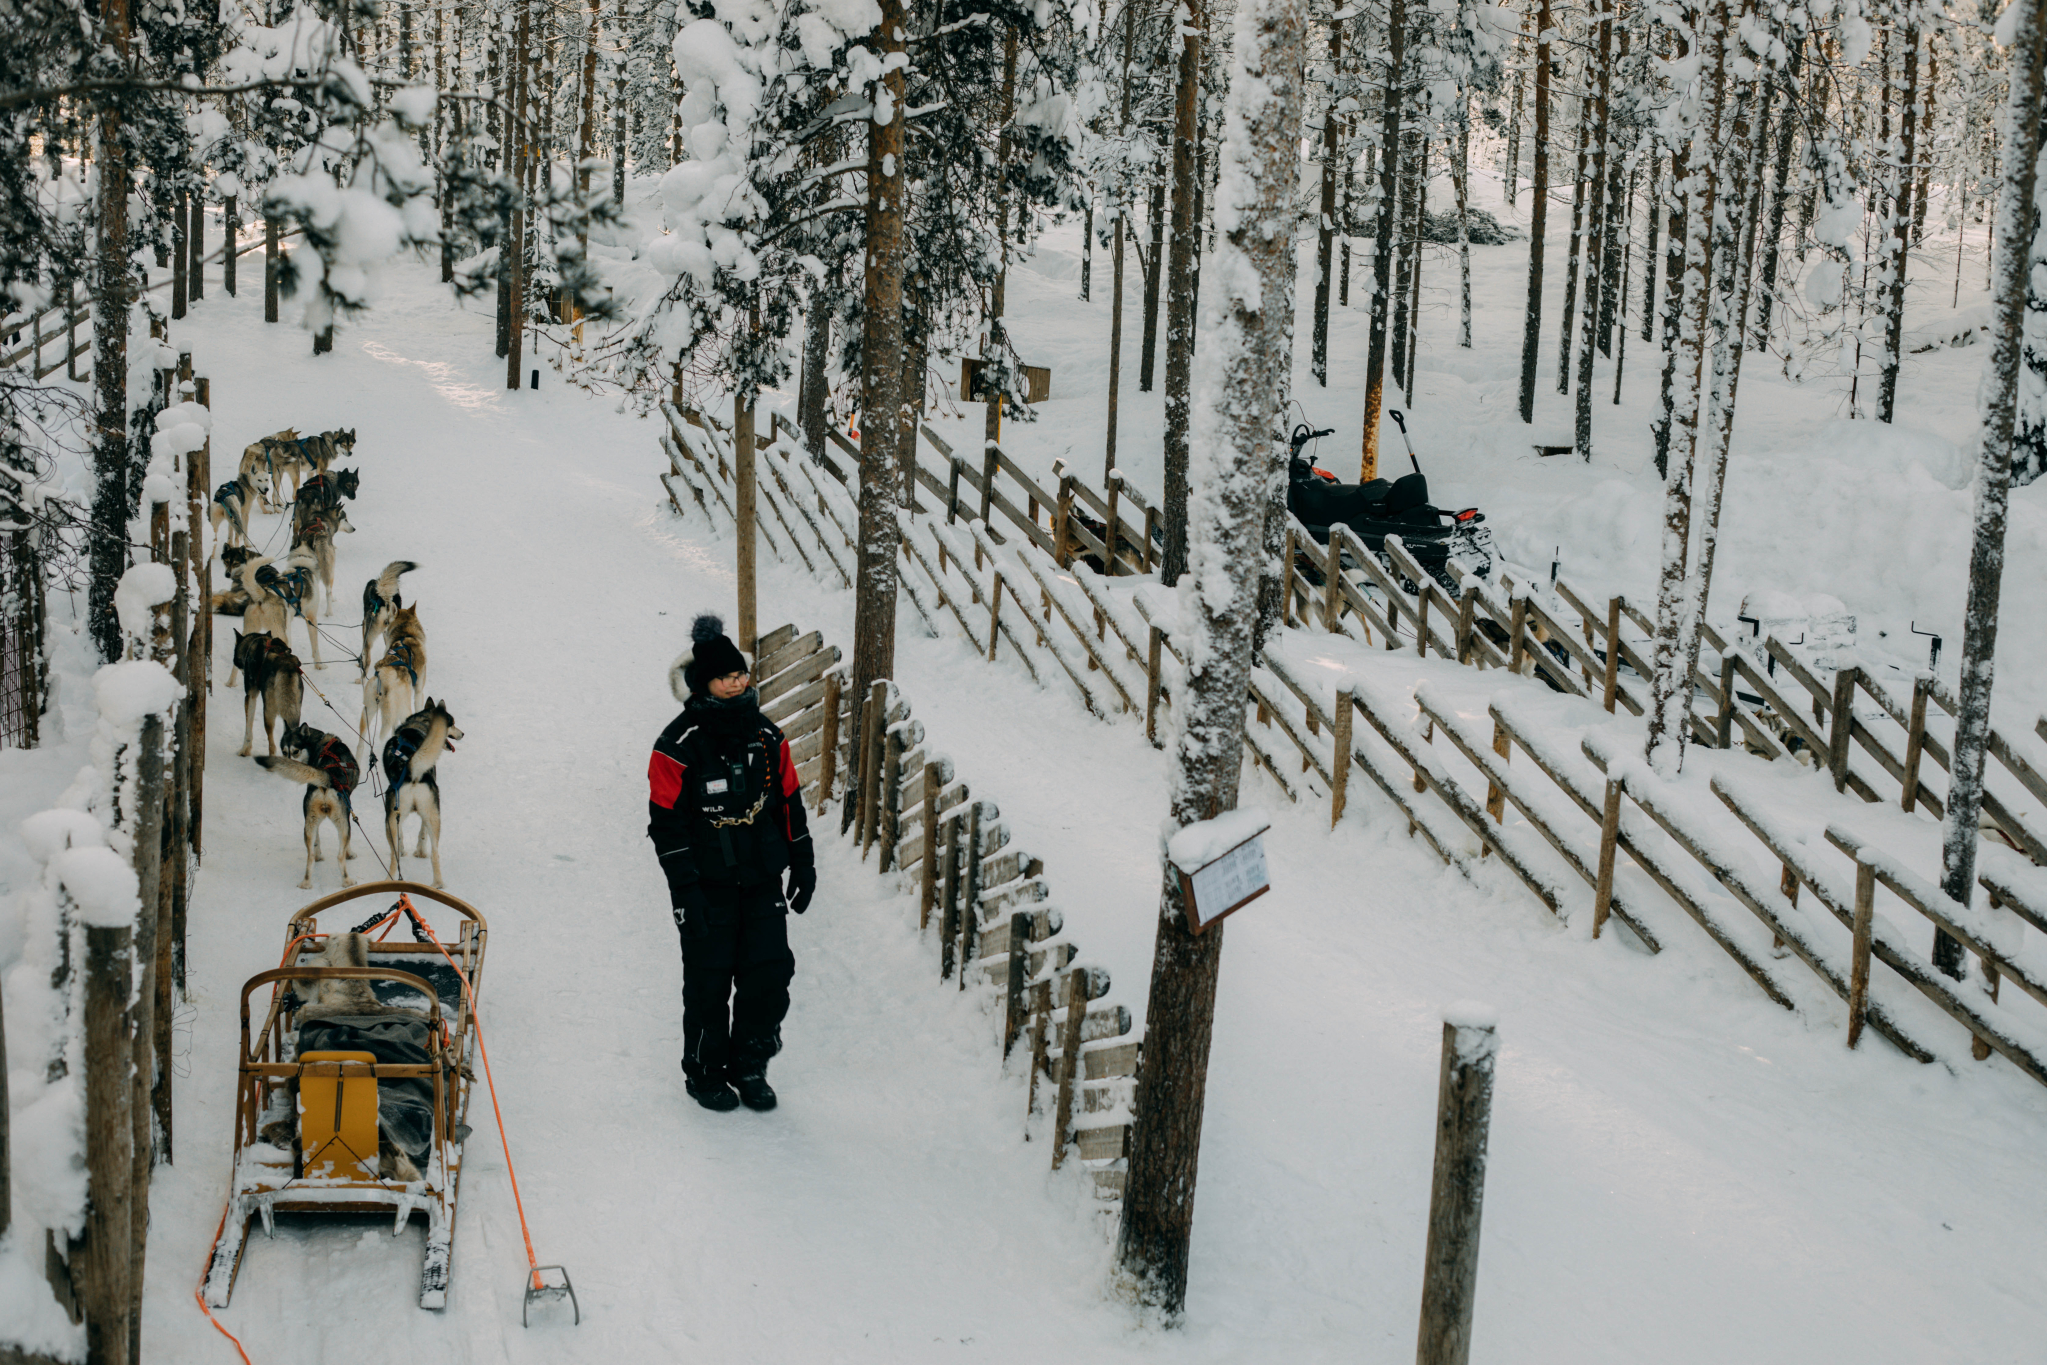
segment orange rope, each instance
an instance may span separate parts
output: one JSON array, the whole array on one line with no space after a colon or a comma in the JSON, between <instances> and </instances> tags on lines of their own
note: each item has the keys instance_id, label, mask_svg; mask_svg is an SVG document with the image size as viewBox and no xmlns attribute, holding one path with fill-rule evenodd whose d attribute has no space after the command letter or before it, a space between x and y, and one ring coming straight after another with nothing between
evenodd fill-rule
<instances>
[{"instance_id":1,"label":"orange rope","mask_svg":"<svg viewBox=\"0 0 2047 1365\"><path fill-rule=\"evenodd\" d=\"M461 985L471 1012L471 1022L475 1030L496 1121L507 1165L508 1177L522 1231L532 1288L541 1288L538 1266L509 1148L480 1021L480 1016L469 980L457 965L405 894L401 892L397 904L416 924L448 964Z\"/></svg>"},{"instance_id":2,"label":"orange rope","mask_svg":"<svg viewBox=\"0 0 2047 1365\"><path fill-rule=\"evenodd\" d=\"M244 1365L253 1365L239 1340L215 1318L205 1300L205 1289L207 1273L203 1271L201 1279L194 1292L195 1301L215 1328L233 1344ZM210 1271L213 1254L224 1231L229 1210L232 1206L232 1193L228 1202L224 1204L221 1219L207 1254L206 1271Z\"/></svg>"}]
</instances>

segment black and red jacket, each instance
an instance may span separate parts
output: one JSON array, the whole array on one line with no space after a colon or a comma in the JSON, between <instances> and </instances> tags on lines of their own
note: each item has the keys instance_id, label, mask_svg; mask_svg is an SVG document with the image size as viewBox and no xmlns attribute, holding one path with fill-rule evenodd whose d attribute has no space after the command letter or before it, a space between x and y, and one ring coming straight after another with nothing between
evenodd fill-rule
<instances>
[{"instance_id":1,"label":"black and red jacket","mask_svg":"<svg viewBox=\"0 0 2047 1365\"><path fill-rule=\"evenodd\" d=\"M780 730L760 713L751 688L744 696L725 702L694 695L656 740L649 762L649 834L672 890L691 883L749 886L777 882L791 865L808 868L815 862L795 764Z\"/></svg>"}]
</instances>

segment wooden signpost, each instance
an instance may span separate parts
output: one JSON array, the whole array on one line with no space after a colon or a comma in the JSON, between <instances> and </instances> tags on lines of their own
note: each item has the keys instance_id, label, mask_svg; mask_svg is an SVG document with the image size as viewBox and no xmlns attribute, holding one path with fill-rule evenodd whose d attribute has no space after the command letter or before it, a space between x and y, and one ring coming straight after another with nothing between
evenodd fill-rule
<instances>
[{"instance_id":1,"label":"wooden signpost","mask_svg":"<svg viewBox=\"0 0 2047 1365\"><path fill-rule=\"evenodd\" d=\"M1197 934L1266 893L1270 888L1261 836L1270 828L1269 823L1257 823L1254 829L1247 821L1237 821L1246 831L1219 852L1204 848L1206 858L1190 869L1175 857L1174 866L1180 880L1190 929ZM1182 829L1181 836L1222 822L1207 821ZM1191 860L1200 855L1188 853L1184 844L1179 851Z\"/></svg>"}]
</instances>

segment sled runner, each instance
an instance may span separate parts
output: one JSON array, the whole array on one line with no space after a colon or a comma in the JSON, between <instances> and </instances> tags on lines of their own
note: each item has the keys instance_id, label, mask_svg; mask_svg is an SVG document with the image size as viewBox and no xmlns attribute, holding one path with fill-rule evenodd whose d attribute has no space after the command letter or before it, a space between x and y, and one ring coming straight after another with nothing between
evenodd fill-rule
<instances>
[{"instance_id":1,"label":"sled runner","mask_svg":"<svg viewBox=\"0 0 2047 1365\"><path fill-rule=\"evenodd\" d=\"M387 880L359 885L316 900L294 913L286 929L284 965L249 978L241 995L241 1043L229 1198L203 1287L207 1306L228 1305L254 1216L274 1235L275 1214L393 1212L395 1236L417 1213L428 1223L419 1301L421 1308L445 1307L477 1033L471 1010L488 935L484 916L461 900L416 882ZM349 902L366 900L391 908L353 927L360 935L383 931L389 940L366 943L368 966L333 966L328 941L350 928L339 914L323 931L318 917ZM438 903L462 915L456 935L429 934L389 898ZM265 985L271 989L258 1026L252 1032L251 998Z\"/></svg>"}]
</instances>

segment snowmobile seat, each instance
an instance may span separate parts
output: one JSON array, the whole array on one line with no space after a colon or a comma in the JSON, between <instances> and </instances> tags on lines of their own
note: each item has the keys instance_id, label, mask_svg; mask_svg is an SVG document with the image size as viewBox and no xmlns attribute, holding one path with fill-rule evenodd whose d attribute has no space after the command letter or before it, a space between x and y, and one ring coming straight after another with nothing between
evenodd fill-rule
<instances>
[{"instance_id":1,"label":"snowmobile seat","mask_svg":"<svg viewBox=\"0 0 2047 1365\"><path fill-rule=\"evenodd\" d=\"M1389 519L1399 517L1406 513L1429 504L1429 495L1425 476L1416 471L1393 481L1385 495L1381 516Z\"/></svg>"},{"instance_id":2,"label":"snowmobile seat","mask_svg":"<svg viewBox=\"0 0 2047 1365\"><path fill-rule=\"evenodd\" d=\"M299 1093L300 1139L306 1177L373 1182L379 1179L379 1116L375 1055L365 1051L317 1051L300 1054Z\"/></svg>"}]
</instances>

